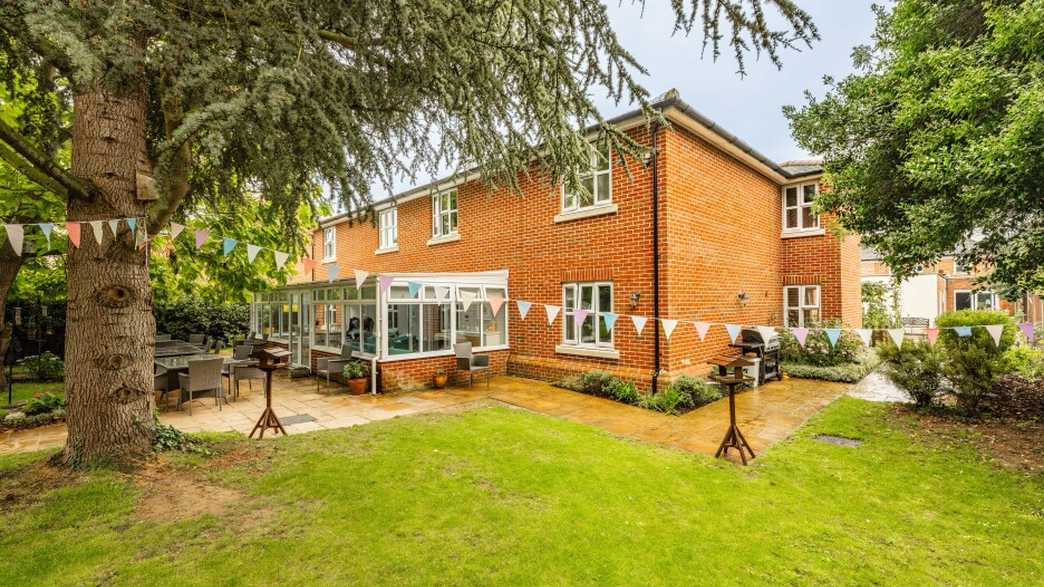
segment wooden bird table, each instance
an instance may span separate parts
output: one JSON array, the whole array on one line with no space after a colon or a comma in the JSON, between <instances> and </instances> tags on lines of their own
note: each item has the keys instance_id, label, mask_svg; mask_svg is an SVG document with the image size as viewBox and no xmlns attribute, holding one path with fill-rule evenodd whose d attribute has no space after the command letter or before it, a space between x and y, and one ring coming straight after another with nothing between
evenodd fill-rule
<instances>
[{"instance_id":1,"label":"wooden bird table","mask_svg":"<svg viewBox=\"0 0 1044 587\"><path fill-rule=\"evenodd\" d=\"M748 464L745 450L749 452L752 459L756 456L753 450L741 432L736 422L735 397L735 391L738 386L746 384L747 380L742 374L742 366L735 364L727 365L735 369L732 375L712 375L711 379L726 387L728 391L729 411L729 427L715 454L715 459L727 454L728 449L733 448L738 450L743 465ZM738 357L736 361L746 361L742 357ZM749 365L754 363L748 361Z\"/></svg>"},{"instance_id":2,"label":"wooden bird table","mask_svg":"<svg viewBox=\"0 0 1044 587\"><path fill-rule=\"evenodd\" d=\"M248 438L252 438L255 432L259 432L258 439L262 439L266 430L270 428L276 433L286 434L285 430L272 408L272 390L271 383L273 371L287 367L291 351L275 348L267 349L257 348L251 357L258 359L258 368L265 372L265 394L266 406Z\"/></svg>"}]
</instances>

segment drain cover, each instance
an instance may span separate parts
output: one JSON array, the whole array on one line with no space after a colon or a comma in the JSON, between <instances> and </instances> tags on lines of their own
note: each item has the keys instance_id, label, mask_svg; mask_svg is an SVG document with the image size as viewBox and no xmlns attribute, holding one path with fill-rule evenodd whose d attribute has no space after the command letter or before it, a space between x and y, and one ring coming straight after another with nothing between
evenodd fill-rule
<instances>
[{"instance_id":1,"label":"drain cover","mask_svg":"<svg viewBox=\"0 0 1044 587\"><path fill-rule=\"evenodd\" d=\"M281 423L287 426L303 423L316 421L317 419L308 414L298 414L296 415L289 416L280 419Z\"/></svg>"},{"instance_id":2,"label":"drain cover","mask_svg":"<svg viewBox=\"0 0 1044 587\"><path fill-rule=\"evenodd\" d=\"M859 447L864 441L832 435L819 434L814 438L822 442L848 447Z\"/></svg>"}]
</instances>

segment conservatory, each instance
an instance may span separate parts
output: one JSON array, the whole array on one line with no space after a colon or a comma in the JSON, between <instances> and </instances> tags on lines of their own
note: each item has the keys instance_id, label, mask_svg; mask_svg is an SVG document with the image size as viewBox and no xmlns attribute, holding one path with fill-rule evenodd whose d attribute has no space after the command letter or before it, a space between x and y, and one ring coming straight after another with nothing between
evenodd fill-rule
<instances>
[{"instance_id":1,"label":"conservatory","mask_svg":"<svg viewBox=\"0 0 1044 587\"><path fill-rule=\"evenodd\" d=\"M339 354L345 344L349 346L354 357L382 362L452 355L454 342L471 342L475 351L508 349L506 303L503 309L499 304L508 298L508 271L471 273L385 273L370 276L359 288L354 279L294 284L272 291L255 293L251 307L251 330L291 350L291 363L297 366L310 366L313 350L325 354Z\"/></svg>"}]
</instances>

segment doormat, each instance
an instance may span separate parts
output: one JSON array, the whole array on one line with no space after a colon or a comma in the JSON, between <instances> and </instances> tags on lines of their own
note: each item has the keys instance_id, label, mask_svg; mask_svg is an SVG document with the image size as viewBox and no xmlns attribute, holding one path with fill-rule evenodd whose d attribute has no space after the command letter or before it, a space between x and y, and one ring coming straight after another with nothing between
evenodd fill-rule
<instances>
[{"instance_id":1,"label":"doormat","mask_svg":"<svg viewBox=\"0 0 1044 587\"><path fill-rule=\"evenodd\" d=\"M822 442L848 447L857 447L864 443L863 441L854 439L837 436L823 434L815 435L815 439Z\"/></svg>"},{"instance_id":2,"label":"doormat","mask_svg":"<svg viewBox=\"0 0 1044 587\"><path fill-rule=\"evenodd\" d=\"M297 415L288 416L280 419L281 423L286 426L289 426L297 424L316 421L317 419L308 414L295 414Z\"/></svg>"}]
</instances>

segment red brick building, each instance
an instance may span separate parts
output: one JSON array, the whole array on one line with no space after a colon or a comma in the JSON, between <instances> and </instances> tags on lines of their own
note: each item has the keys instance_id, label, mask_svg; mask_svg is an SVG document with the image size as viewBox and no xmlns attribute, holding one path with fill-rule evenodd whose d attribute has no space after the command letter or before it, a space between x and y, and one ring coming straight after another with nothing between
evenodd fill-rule
<instances>
[{"instance_id":1,"label":"red brick building","mask_svg":"<svg viewBox=\"0 0 1044 587\"><path fill-rule=\"evenodd\" d=\"M611 121L642 143L656 147L649 161L619 160L593 149L586 194L568 193L537 168L520 179L521 193L486 185L475 176L457 177L416 188L375 204L373 220L342 214L323 219L313 238L313 258L322 264L300 274L287 288L256 294L253 327L292 348L295 363L307 365L349 343L356 355L376 363L383 390L426 386L437 368L454 369L453 342L471 341L477 352L490 355L495 370L546 380L600 368L647 388L681 373L704 373L707 359L728 349L728 334L718 325L700 342L692 325L682 323L668 340L653 317L751 325L797 326L833 319L854 327L861 323L858 240L831 234L830 219L811 213L822 170L815 163L776 164L711 122L673 94L656 104L671 124L657 129L647 128L639 111L627 113ZM646 316L650 319L640 335L626 315ZM562 308L550 326L543 303ZM357 290L354 270L367 271L370 277ZM523 321L516 299L534 303ZM574 319L577 308L591 313L578 327ZM392 282L386 293L376 284L379 275ZM494 313L500 299L509 300Z\"/></svg>"}]
</instances>

